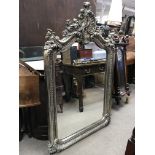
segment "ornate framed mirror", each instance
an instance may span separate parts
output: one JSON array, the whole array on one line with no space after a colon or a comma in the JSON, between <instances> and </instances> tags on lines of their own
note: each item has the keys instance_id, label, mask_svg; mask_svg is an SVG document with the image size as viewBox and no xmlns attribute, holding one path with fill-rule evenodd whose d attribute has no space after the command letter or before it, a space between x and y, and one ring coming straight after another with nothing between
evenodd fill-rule
<instances>
[{"instance_id":1,"label":"ornate framed mirror","mask_svg":"<svg viewBox=\"0 0 155 155\"><path fill-rule=\"evenodd\" d=\"M50 154L61 151L65 149L93 133L104 127L108 125L110 121L110 117L112 98L113 76L114 65L115 57L115 48L113 39L110 35L105 38L101 36L100 30L97 29L95 17L93 12L91 11L89 2L84 2L83 8L81 9L77 19L69 20L66 21L66 27L63 33L63 38L61 39L57 36L55 34L51 29L48 29L46 36L47 40L44 47L44 63L46 79L47 83L48 95L48 115L49 127L48 125L49 133L49 150ZM56 98L57 93L56 90L56 84L55 71L56 73L55 67L57 54L65 52L74 42L78 42L80 45L84 45L90 42L94 42L97 46L106 51L105 71L104 86L104 90L102 94L103 98L102 103L103 110L101 115L99 119L88 125L86 125L82 128L74 132L69 135L62 138L59 137L59 129ZM85 111L80 113L78 110L79 114L85 113Z\"/></svg>"}]
</instances>

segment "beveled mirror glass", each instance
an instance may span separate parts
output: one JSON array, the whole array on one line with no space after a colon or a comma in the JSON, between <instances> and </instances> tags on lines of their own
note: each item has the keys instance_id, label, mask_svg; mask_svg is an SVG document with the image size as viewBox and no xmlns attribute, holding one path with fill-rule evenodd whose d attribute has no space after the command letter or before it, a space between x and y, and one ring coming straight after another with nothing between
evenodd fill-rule
<instances>
[{"instance_id":1,"label":"beveled mirror glass","mask_svg":"<svg viewBox=\"0 0 155 155\"><path fill-rule=\"evenodd\" d=\"M113 41L112 36L102 37L100 30L97 28L94 14L91 10L89 2L84 2L83 8L80 11L78 17L71 20L66 20L66 27L63 33L63 38L61 39L49 28L46 35L47 40L44 47L44 56L45 72L47 84L48 94L48 101L49 137L49 150L50 154L61 151L65 149L84 138L104 127L108 125L110 121L110 116L112 95L112 91L113 83L112 85L113 77L113 73L115 57L115 47ZM75 42L80 45L80 49L84 50L84 46L86 46L90 43L94 42L100 49L104 49L106 52L106 60L98 61L99 66L98 67L100 72L104 72L104 87L98 89L94 88L93 96L94 95L99 96L99 89L101 94L100 101L93 101L94 102L100 102L100 113L96 112L92 118L90 122L87 118L93 116L88 113L87 107L88 101L93 106L92 99L90 102L89 97L93 95L90 92L87 96L89 90L85 90L86 95L88 98L84 98L82 92L79 98L79 106L76 102L75 110L72 114L68 111L67 115L70 115L66 118L62 115L66 113L65 108L63 113L58 113L57 99L56 82L56 60L58 53L64 54ZM84 73L88 75L91 71L90 66L97 64L92 60L92 63L83 65L77 65L75 62L72 66L72 68L68 67L64 67L64 72L69 73L73 71L78 68L79 74L79 76L75 80L79 81L79 87L83 85L80 83L82 80L80 75ZM65 124L64 129L68 127L68 129L73 128L75 129L68 131L64 134L62 134L63 126L61 123L67 119L72 124ZM74 117L78 117L80 121L75 122ZM82 119L82 126L77 125ZM82 91L82 87L78 89ZM93 107L89 107L88 108L93 109ZM70 108L68 103L68 109ZM74 128L72 125L75 124ZM66 64L62 66L67 66ZM74 106L75 104L70 105Z\"/></svg>"}]
</instances>

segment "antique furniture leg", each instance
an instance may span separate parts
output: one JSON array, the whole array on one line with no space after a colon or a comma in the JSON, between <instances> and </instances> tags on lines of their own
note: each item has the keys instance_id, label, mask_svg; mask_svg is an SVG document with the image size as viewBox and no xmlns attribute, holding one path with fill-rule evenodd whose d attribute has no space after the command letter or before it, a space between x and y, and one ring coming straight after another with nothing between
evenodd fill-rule
<instances>
[{"instance_id":1,"label":"antique furniture leg","mask_svg":"<svg viewBox=\"0 0 155 155\"><path fill-rule=\"evenodd\" d=\"M127 145L125 153L125 155L135 155L135 129L134 127L131 138L129 139Z\"/></svg>"},{"instance_id":2,"label":"antique furniture leg","mask_svg":"<svg viewBox=\"0 0 155 155\"><path fill-rule=\"evenodd\" d=\"M19 108L19 141L21 141L23 137L23 113L21 108Z\"/></svg>"},{"instance_id":3,"label":"antique furniture leg","mask_svg":"<svg viewBox=\"0 0 155 155\"><path fill-rule=\"evenodd\" d=\"M70 101L71 97L71 93L72 83L71 85L72 81L72 76L66 73L64 73L63 76L64 87L65 93L65 97L64 97L66 102Z\"/></svg>"},{"instance_id":4,"label":"antique furniture leg","mask_svg":"<svg viewBox=\"0 0 155 155\"><path fill-rule=\"evenodd\" d=\"M63 113L63 104L60 104L62 105L58 105L60 106L60 110L62 111L59 112Z\"/></svg>"},{"instance_id":5,"label":"antique furniture leg","mask_svg":"<svg viewBox=\"0 0 155 155\"><path fill-rule=\"evenodd\" d=\"M115 100L117 105L121 104L120 103L121 98L120 95L120 90L118 84L118 78L117 73L117 69L116 65L117 65L115 60L114 73L114 88L113 97Z\"/></svg>"},{"instance_id":6,"label":"antique furniture leg","mask_svg":"<svg viewBox=\"0 0 155 155\"><path fill-rule=\"evenodd\" d=\"M127 65L127 79L128 83L132 83L131 84L133 83L134 85L135 81L135 64L129 64L131 65Z\"/></svg>"},{"instance_id":7,"label":"antique furniture leg","mask_svg":"<svg viewBox=\"0 0 155 155\"><path fill-rule=\"evenodd\" d=\"M125 82L125 87L126 93L129 97L130 95L129 86L127 72L127 64L126 66L127 59L127 57L126 54L127 56L126 51L126 46L125 48L124 54L125 68L125 78L124 76L125 80L124 78Z\"/></svg>"},{"instance_id":8,"label":"antique furniture leg","mask_svg":"<svg viewBox=\"0 0 155 155\"><path fill-rule=\"evenodd\" d=\"M120 95L120 91L119 87L116 87L115 95L115 99L118 106L120 103L121 98Z\"/></svg>"},{"instance_id":9,"label":"antique furniture leg","mask_svg":"<svg viewBox=\"0 0 155 155\"><path fill-rule=\"evenodd\" d=\"M32 129L31 116L31 110L32 110L30 106L27 110L28 118L28 123L27 121L28 129L28 136L31 138L33 134L32 133Z\"/></svg>"},{"instance_id":10,"label":"antique furniture leg","mask_svg":"<svg viewBox=\"0 0 155 155\"><path fill-rule=\"evenodd\" d=\"M29 108L23 108L23 115L24 127L24 131L27 135L28 133L28 135L31 139L32 135L32 129L31 122L31 118L30 114L31 112Z\"/></svg>"},{"instance_id":11,"label":"antique furniture leg","mask_svg":"<svg viewBox=\"0 0 155 155\"><path fill-rule=\"evenodd\" d=\"M59 113L63 113L63 95L62 97L63 93L63 86L60 86L56 87L56 92L57 92L56 96L56 100L59 107L58 112ZM60 110L59 111L59 109L60 109Z\"/></svg>"},{"instance_id":12,"label":"antique furniture leg","mask_svg":"<svg viewBox=\"0 0 155 155\"><path fill-rule=\"evenodd\" d=\"M78 88L79 102L79 111L82 112L83 112L83 79L80 75L77 79L78 84Z\"/></svg>"}]
</instances>

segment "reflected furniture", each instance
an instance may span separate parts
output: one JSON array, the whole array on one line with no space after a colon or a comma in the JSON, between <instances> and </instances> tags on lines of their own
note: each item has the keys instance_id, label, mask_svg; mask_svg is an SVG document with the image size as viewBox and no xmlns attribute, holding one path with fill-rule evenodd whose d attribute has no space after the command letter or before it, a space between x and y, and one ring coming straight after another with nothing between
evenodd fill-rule
<instances>
[{"instance_id":1,"label":"reflected furniture","mask_svg":"<svg viewBox=\"0 0 155 155\"><path fill-rule=\"evenodd\" d=\"M73 64L63 64L63 70L64 76L71 75L76 78L78 87L79 106L79 111L82 112L83 112L83 77L97 73L105 72L105 69L106 61L102 61L104 62L99 62L87 64L71 65ZM66 95L70 95L69 89L64 90L66 91ZM69 82L70 81L65 81L66 86Z\"/></svg>"}]
</instances>

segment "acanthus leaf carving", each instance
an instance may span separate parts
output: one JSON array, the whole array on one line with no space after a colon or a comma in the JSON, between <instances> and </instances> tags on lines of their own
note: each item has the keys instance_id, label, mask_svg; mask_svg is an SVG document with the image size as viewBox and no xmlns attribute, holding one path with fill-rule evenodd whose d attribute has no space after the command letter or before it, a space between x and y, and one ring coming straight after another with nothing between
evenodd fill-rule
<instances>
[{"instance_id":1,"label":"acanthus leaf carving","mask_svg":"<svg viewBox=\"0 0 155 155\"><path fill-rule=\"evenodd\" d=\"M59 37L55 35L55 32L50 29L47 29L47 33L46 34L45 39L47 39L47 41L45 43L44 49L47 50L58 50L62 48L62 46L59 40Z\"/></svg>"}]
</instances>

